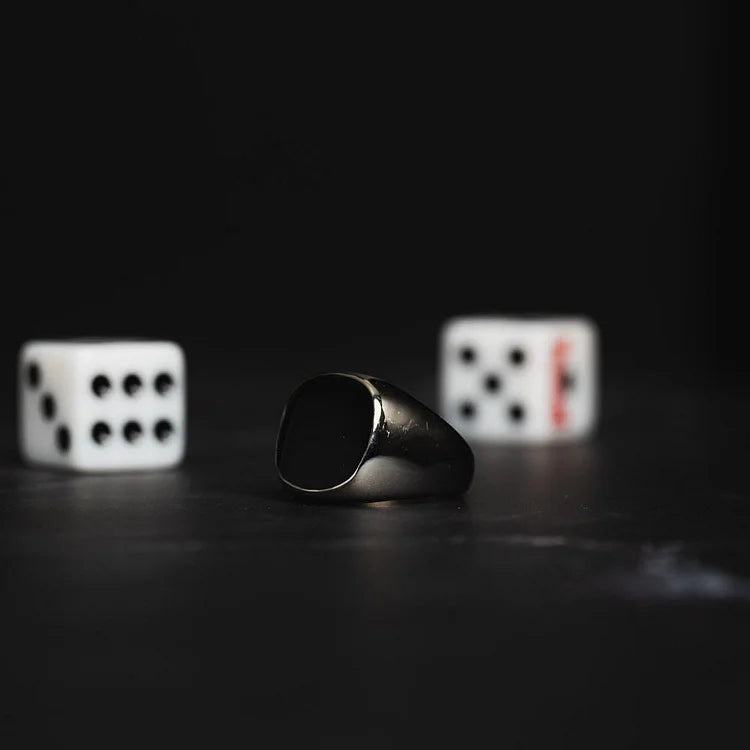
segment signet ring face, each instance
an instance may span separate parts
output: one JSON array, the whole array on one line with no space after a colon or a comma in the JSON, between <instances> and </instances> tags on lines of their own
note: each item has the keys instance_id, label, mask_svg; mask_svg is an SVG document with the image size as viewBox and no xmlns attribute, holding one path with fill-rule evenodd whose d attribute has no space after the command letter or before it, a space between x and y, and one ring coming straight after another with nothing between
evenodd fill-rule
<instances>
[{"instance_id":1,"label":"signet ring face","mask_svg":"<svg viewBox=\"0 0 750 750\"><path fill-rule=\"evenodd\" d=\"M460 435L441 418L407 393L380 379L353 373L326 373L303 382L290 397L281 419L276 448L276 466L282 483L296 492L312 498L365 502L399 498L461 494L469 487L473 476L474 459L470 448Z\"/></svg>"}]
</instances>

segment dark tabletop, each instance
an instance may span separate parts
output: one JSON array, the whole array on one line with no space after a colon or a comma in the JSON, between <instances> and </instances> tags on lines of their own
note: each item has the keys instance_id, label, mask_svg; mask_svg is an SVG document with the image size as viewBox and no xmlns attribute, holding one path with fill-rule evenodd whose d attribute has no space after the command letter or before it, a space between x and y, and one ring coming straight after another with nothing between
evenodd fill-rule
<instances>
[{"instance_id":1,"label":"dark tabletop","mask_svg":"<svg viewBox=\"0 0 750 750\"><path fill-rule=\"evenodd\" d=\"M588 443L547 447L485 447L476 450L476 480L466 497L355 506L315 505L287 496L276 480L272 461L276 419L297 374L269 377L264 399L237 396L244 374L218 388L209 371L192 382L190 455L182 468L170 472L111 476L73 475L22 467L9 440L0 467L1 624L5 696L0 707L0 737L87 737L100 747L127 741L200 739L218 745L231 736L246 746L392 747L443 744L496 747L573 744L585 739L600 747L664 745L696 736L715 742L747 708L750 631L750 492L746 452L750 400L745 393L681 387L672 382L607 386L602 430ZM430 403L435 397L425 373L416 372L399 383Z\"/></svg>"}]
</instances>

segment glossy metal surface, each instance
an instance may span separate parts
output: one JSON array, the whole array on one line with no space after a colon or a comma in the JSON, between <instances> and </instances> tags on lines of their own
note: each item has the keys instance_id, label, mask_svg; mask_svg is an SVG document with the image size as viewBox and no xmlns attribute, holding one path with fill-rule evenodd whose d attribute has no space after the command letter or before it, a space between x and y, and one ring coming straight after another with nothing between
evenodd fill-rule
<instances>
[{"instance_id":1,"label":"glossy metal surface","mask_svg":"<svg viewBox=\"0 0 750 750\"><path fill-rule=\"evenodd\" d=\"M276 466L282 482L296 492L321 499L352 501L379 501L388 499L460 494L467 490L473 478L474 458L471 449L459 434L440 417L404 391L380 379L353 373L328 373L305 381L290 397L281 419L276 448ZM365 410L356 405L349 407L353 383L361 388L371 407ZM329 462L328 483L320 476L313 477L305 472L311 465ZM336 452L348 452L350 457L341 464ZM309 453L316 451L318 455L312 462Z\"/></svg>"}]
</instances>

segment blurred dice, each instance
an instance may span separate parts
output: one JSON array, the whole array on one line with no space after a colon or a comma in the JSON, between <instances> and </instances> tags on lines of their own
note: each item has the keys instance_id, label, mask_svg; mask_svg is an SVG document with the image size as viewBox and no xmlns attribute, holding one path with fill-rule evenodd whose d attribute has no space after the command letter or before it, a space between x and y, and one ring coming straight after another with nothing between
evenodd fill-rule
<instances>
[{"instance_id":1,"label":"blurred dice","mask_svg":"<svg viewBox=\"0 0 750 750\"><path fill-rule=\"evenodd\" d=\"M440 349L439 395L442 414L466 439L484 442L523 442L534 443L585 438L595 428L597 417L598 387L598 355L597 332L593 322L583 318L553 318L462 317L448 321L442 331Z\"/></svg>"},{"instance_id":2,"label":"blurred dice","mask_svg":"<svg viewBox=\"0 0 750 750\"><path fill-rule=\"evenodd\" d=\"M185 447L185 364L182 349L174 342L162 341L101 339L76 339L57 341L30 341L23 346L19 355L19 442L21 454L28 463L81 471L120 471L170 468L181 461Z\"/></svg>"}]
</instances>

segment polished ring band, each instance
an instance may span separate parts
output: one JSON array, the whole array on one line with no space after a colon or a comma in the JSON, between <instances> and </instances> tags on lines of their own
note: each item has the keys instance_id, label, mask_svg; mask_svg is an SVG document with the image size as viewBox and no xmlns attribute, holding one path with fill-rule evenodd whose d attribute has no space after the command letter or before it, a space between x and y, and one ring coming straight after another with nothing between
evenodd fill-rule
<instances>
[{"instance_id":1,"label":"polished ring band","mask_svg":"<svg viewBox=\"0 0 750 750\"><path fill-rule=\"evenodd\" d=\"M471 483L474 469L472 450L459 434L439 416L404 391L380 379L353 373L328 373L306 380L292 393L282 416L276 447L276 465L281 481L295 492L320 499L366 501L463 493Z\"/></svg>"}]
</instances>

